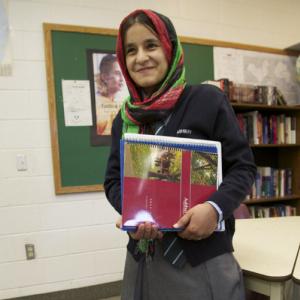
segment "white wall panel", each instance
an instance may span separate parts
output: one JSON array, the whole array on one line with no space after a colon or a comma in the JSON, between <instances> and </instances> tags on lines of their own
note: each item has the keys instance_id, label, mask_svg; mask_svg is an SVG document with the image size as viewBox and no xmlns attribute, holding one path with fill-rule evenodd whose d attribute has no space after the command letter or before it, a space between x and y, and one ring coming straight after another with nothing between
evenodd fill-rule
<instances>
[{"instance_id":1,"label":"white wall panel","mask_svg":"<svg viewBox=\"0 0 300 300\"><path fill-rule=\"evenodd\" d=\"M38 147L36 148L50 147L50 133L49 122L46 120L15 120L1 121L0 119L0 149L15 148L21 149L24 148L29 148Z\"/></svg>"},{"instance_id":2,"label":"white wall panel","mask_svg":"<svg viewBox=\"0 0 300 300\"><path fill-rule=\"evenodd\" d=\"M91 217L94 224L101 224L110 223L114 223L118 220L119 216L119 215L112 207L108 202L109 201L98 201L98 200L93 202L93 207L94 213Z\"/></svg>"},{"instance_id":3,"label":"white wall panel","mask_svg":"<svg viewBox=\"0 0 300 300\"><path fill-rule=\"evenodd\" d=\"M17 260L23 259L24 257L18 253L18 248L15 242L15 239L11 236L7 237L0 237L0 264L2 263L9 262Z\"/></svg>"},{"instance_id":4,"label":"white wall panel","mask_svg":"<svg viewBox=\"0 0 300 300\"><path fill-rule=\"evenodd\" d=\"M177 18L173 18L174 25L175 25L179 34L179 31L181 36L186 36L191 37L200 36L201 38L212 39L217 39L217 37L219 26L217 23L212 23L204 20L202 21L198 21L189 19Z\"/></svg>"},{"instance_id":5,"label":"white wall panel","mask_svg":"<svg viewBox=\"0 0 300 300\"><path fill-rule=\"evenodd\" d=\"M112 214L111 218L115 220L116 218L112 209L106 199L104 193L100 192L80 194L68 194L56 196L54 192L54 187L53 178L48 176L20 177L16 178L0 179L1 191L0 206L31 205L31 204L54 203L75 202L89 200L94 200L99 203L101 210L101 205L105 205L106 209L106 213ZM96 223L99 217L96 211Z\"/></svg>"},{"instance_id":6,"label":"white wall panel","mask_svg":"<svg viewBox=\"0 0 300 300\"><path fill-rule=\"evenodd\" d=\"M27 205L53 202L56 200L54 192L53 178L48 176L38 176L36 177L26 177L12 178L4 179L0 181L1 185L1 193L0 206L12 206ZM62 198L57 201L63 202Z\"/></svg>"},{"instance_id":7,"label":"white wall panel","mask_svg":"<svg viewBox=\"0 0 300 300\"><path fill-rule=\"evenodd\" d=\"M1 108L0 113L0 120L21 119L25 119L29 117L29 92L25 90L16 91L14 90L0 90L0 104Z\"/></svg>"},{"instance_id":8,"label":"white wall panel","mask_svg":"<svg viewBox=\"0 0 300 300\"><path fill-rule=\"evenodd\" d=\"M42 120L49 119L48 114L48 109L47 105L48 101L47 93L46 91L36 90L26 91L28 90L0 90L0 108L1 106L0 115L0 120L9 120L38 119Z\"/></svg>"},{"instance_id":9,"label":"white wall panel","mask_svg":"<svg viewBox=\"0 0 300 300\"><path fill-rule=\"evenodd\" d=\"M95 272L95 253L83 253L85 254L70 255L62 257L57 257L46 259L40 260L40 268L44 270L45 278L45 282L54 282L67 280L71 280L77 278L82 278L92 276Z\"/></svg>"},{"instance_id":10,"label":"white wall panel","mask_svg":"<svg viewBox=\"0 0 300 300\"><path fill-rule=\"evenodd\" d=\"M202 0L190 0L188 1L179 1L179 17L186 20L191 20L199 22L206 21L210 23L214 23L219 21L220 17L220 0L212 0L208 1ZM209 23L208 25L203 27L209 27Z\"/></svg>"},{"instance_id":11,"label":"white wall panel","mask_svg":"<svg viewBox=\"0 0 300 300\"><path fill-rule=\"evenodd\" d=\"M41 283L45 280L44 271L40 266L39 261L33 260L34 261L22 262L8 263L4 264L0 264L0 275L1 279L0 284L0 289L11 289L15 287L20 287L28 285L32 285Z\"/></svg>"},{"instance_id":12,"label":"white wall panel","mask_svg":"<svg viewBox=\"0 0 300 300\"><path fill-rule=\"evenodd\" d=\"M0 89L3 90L46 90L46 78L45 63L41 61L19 61L15 60L12 65L13 69L12 72L13 76L5 76L1 77L0 84Z\"/></svg>"},{"instance_id":13,"label":"white wall panel","mask_svg":"<svg viewBox=\"0 0 300 300\"><path fill-rule=\"evenodd\" d=\"M45 59L44 52L44 46L43 33L39 31L40 32L32 32L28 31L15 30L11 32L12 51L14 60L24 60L41 61Z\"/></svg>"},{"instance_id":14,"label":"white wall panel","mask_svg":"<svg viewBox=\"0 0 300 300\"><path fill-rule=\"evenodd\" d=\"M95 266L96 274L105 274L121 272L123 271L125 260L125 253L124 249L114 249L116 250L101 251L97 252L95 258ZM110 262L114 262L113 264Z\"/></svg>"},{"instance_id":15,"label":"white wall panel","mask_svg":"<svg viewBox=\"0 0 300 300\"><path fill-rule=\"evenodd\" d=\"M232 1L222 1L221 5L220 24L224 24L236 26L242 29L248 28L253 29L260 29L262 26L262 19L265 13L261 10L259 10L250 2L237 3Z\"/></svg>"},{"instance_id":16,"label":"white wall panel","mask_svg":"<svg viewBox=\"0 0 300 300\"><path fill-rule=\"evenodd\" d=\"M23 233L36 231L40 230L41 226L41 220L40 213L38 207L34 206L21 206L19 207L4 207L0 208L0 236L5 235Z\"/></svg>"},{"instance_id":17,"label":"white wall panel","mask_svg":"<svg viewBox=\"0 0 300 300\"><path fill-rule=\"evenodd\" d=\"M48 5L49 0L44 1L43 3L35 2L25 0L13 0L15 1L10 1L9 14L10 25L13 30L30 31L42 31L42 22L49 22L53 21L54 10L55 6ZM59 8L56 3L56 8L59 9Z\"/></svg>"},{"instance_id":18,"label":"white wall panel","mask_svg":"<svg viewBox=\"0 0 300 300\"><path fill-rule=\"evenodd\" d=\"M28 111L29 118L39 120L49 119L48 104L48 96L46 91L44 90L30 90L29 93L29 113Z\"/></svg>"},{"instance_id":19,"label":"white wall panel","mask_svg":"<svg viewBox=\"0 0 300 300\"><path fill-rule=\"evenodd\" d=\"M1 278L0 285L0 289L9 289L15 286L21 287L47 283L76 279L74 278L82 278L92 276L95 272L95 267L96 253L83 253L85 254L70 255L45 259L39 259L28 261L3 264L0 264L0 274ZM109 251L114 255L116 251Z\"/></svg>"},{"instance_id":20,"label":"white wall panel","mask_svg":"<svg viewBox=\"0 0 300 300\"><path fill-rule=\"evenodd\" d=\"M69 228L82 226L86 226L91 224L91 216L93 213L93 201L73 201L75 202L63 203L57 203L41 205L39 207L39 213L41 220L40 230L50 230L62 228Z\"/></svg>"},{"instance_id":21,"label":"white wall panel","mask_svg":"<svg viewBox=\"0 0 300 300\"><path fill-rule=\"evenodd\" d=\"M115 224L106 224L108 225L97 226L93 226L89 228L82 228L74 229L69 231L69 238L68 236L70 250L74 252L83 252L91 250L93 251L110 249L117 248L121 248L125 246L128 239L127 234L125 234L119 230L115 230Z\"/></svg>"}]
</instances>

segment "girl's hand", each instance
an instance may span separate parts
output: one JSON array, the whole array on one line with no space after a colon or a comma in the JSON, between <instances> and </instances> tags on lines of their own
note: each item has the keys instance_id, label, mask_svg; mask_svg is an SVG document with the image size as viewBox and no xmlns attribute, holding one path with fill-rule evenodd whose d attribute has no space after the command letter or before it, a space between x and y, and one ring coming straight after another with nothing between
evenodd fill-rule
<instances>
[{"instance_id":1,"label":"girl's hand","mask_svg":"<svg viewBox=\"0 0 300 300\"><path fill-rule=\"evenodd\" d=\"M215 209L211 204L207 203L202 203L204 204L199 204L195 206L186 212L183 217L180 218L176 224L174 224L174 228L178 228L182 227L183 231L179 232L178 235L182 238L190 240L200 240L209 237L213 233L217 226L218 215Z\"/></svg>"},{"instance_id":2,"label":"girl's hand","mask_svg":"<svg viewBox=\"0 0 300 300\"><path fill-rule=\"evenodd\" d=\"M129 234L132 238L136 240L145 239L161 239L163 235L163 233L162 232L158 230L158 226L155 224L148 222L144 222L146 223L140 223L137 228L135 232L129 232ZM116 222L116 227L119 228L121 228L122 218L118 218L120 219Z\"/></svg>"},{"instance_id":3,"label":"girl's hand","mask_svg":"<svg viewBox=\"0 0 300 300\"><path fill-rule=\"evenodd\" d=\"M147 222L146 222L138 225L137 230L134 232L129 232L130 236L134 239L136 240L145 239L161 239L163 235L162 232L158 230L158 226L155 224Z\"/></svg>"}]
</instances>

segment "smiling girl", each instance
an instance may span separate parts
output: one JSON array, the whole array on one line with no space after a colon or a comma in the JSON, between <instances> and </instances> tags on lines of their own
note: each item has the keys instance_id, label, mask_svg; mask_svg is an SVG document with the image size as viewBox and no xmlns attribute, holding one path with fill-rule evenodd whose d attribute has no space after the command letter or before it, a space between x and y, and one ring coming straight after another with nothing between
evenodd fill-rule
<instances>
[{"instance_id":1,"label":"smiling girl","mask_svg":"<svg viewBox=\"0 0 300 300\"><path fill-rule=\"evenodd\" d=\"M223 182L215 193L205 203L197 205L190 209L174 226L185 228L180 233L172 232L163 234L158 230L157 225L147 222L140 224L134 233L129 233L129 239L122 291L122 300L168 300L196 299L213 300L244 300L244 289L241 271L232 254L232 239L234 232L234 219L232 214L250 190L256 171L251 151L239 128L233 111L223 92L216 88L208 85L191 86L186 84L183 54L182 48L172 23L167 17L150 10L136 10L127 16L120 25L117 43L117 57L131 96L125 100L119 113L114 120L112 131L112 145L104 185L107 198L121 215L120 166L119 142L125 132L130 132L213 140L222 142L222 156ZM217 232L216 229L221 220L225 220L225 231ZM145 252L151 253L152 260L146 263ZM150 241L146 245L146 249L141 247L142 241Z\"/></svg>"}]
</instances>

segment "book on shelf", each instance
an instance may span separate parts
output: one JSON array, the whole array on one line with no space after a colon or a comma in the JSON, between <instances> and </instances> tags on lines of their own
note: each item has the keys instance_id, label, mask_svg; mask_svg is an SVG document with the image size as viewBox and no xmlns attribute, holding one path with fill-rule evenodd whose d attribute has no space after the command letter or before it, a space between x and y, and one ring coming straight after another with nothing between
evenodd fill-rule
<instances>
[{"instance_id":1,"label":"book on shelf","mask_svg":"<svg viewBox=\"0 0 300 300\"><path fill-rule=\"evenodd\" d=\"M266 206L262 206L252 205L248 207L252 218L262 218L275 217L296 216L296 207L289 205L285 205L277 204L279 205Z\"/></svg>"},{"instance_id":2,"label":"book on shelf","mask_svg":"<svg viewBox=\"0 0 300 300\"><path fill-rule=\"evenodd\" d=\"M291 127L290 136L290 140L292 144L296 144L296 117L291 117L291 124L290 129Z\"/></svg>"},{"instance_id":3,"label":"book on shelf","mask_svg":"<svg viewBox=\"0 0 300 300\"><path fill-rule=\"evenodd\" d=\"M224 78L220 78L222 79L214 80L207 80L202 82L202 84L209 84L217 87L223 91L228 98L229 100L230 98L230 84L233 83L228 80L230 79Z\"/></svg>"},{"instance_id":4,"label":"book on shelf","mask_svg":"<svg viewBox=\"0 0 300 300\"><path fill-rule=\"evenodd\" d=\"M128 231L135 230L139 223L150 222L158 225L159 229L167 231L176 230L173 226L187 210L198 204L205 202L218 188L222 180L221 143L212 141L162 136L126 133L120 142L121 156L121 184L122 206L122 229ZM216 230L224 231L224 220Z\"/></svg>"},{"instance_id":5,"label":"book on shelf","mask_svg":"<svg viewBox=\"0 0 300 300\"><path fill-rule=\"evenodd\" d=\"M240 128L244 135L247 139L250 144L258 145L261 144L296 144L296 117L283 114L272 115L268 114L263 114L258 111L252 111L244 113L236 113L237 118Z\"/></svg>"},{"instance_id":6,"label":"book on shelf","mask_svg":"<svg viewBox=\"0 0 300 300\"><path fill-rule=\"evenodd\" d=\"M201 82L204 84L208 84L213 85L221 89L227 96L230 101L239 103L258 104L268 105L270 106L274 105L283 106L287 106L287 103L282 93L276 86L264 85L256 85L245 83L234 82L227 78L222 78L220 79L212 80L208 80Z\"/></svg>"},{"instance_id":7,"label":"book on shelf","mask_svg":"<svg viewBox=\"0 0 300 300\"><path fill-rule=\"evenodd\" d=\"M292 169L290 168L279 169L270 167L264 167L258 166L255 181L252 188L251 194L249 200L254 199L266 198L271 197L283 197L292 195Z\"/></svg>"}]
</instances>

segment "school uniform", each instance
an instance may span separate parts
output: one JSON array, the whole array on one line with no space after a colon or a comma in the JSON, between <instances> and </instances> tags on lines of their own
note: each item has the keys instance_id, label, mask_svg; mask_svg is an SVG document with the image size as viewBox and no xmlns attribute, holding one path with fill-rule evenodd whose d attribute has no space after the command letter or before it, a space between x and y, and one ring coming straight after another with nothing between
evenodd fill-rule
<instances>
[{"instance_id":1,"label":"school uniform","mask_svg":"<svg viewBox=\"0 0 300 300\"><path fill-rule=\"evenodd\" d=\"M183 269L178 270L172 266L166 265L161 254L161 247L158 241L153 261L146 268L152 270L145 277L150 282L157 282L156 289L163 283L150 274L165 274L164 279L167 288L160 298L151 294L149 300L170 299L231 299L240 300L244 298L235 298L232 287L228 287L227 295L224 285L228 286L225 279L231 276L236 277L236 281L230 278L231 285L235 286L235 291L242 290L241 275L240 270L231 253L233 252L232 239L235 227L233 212L245 198L250 191L256 172L253 156L248 144L239 127L233 110L223 92L215 87L206 84L194 86L186 85L178 101L169 116L168 121L164 126L163 135L177 137L220 141L222 145L222 159L223 181L218 190L208 200L216 204L222 213L222 217L225 221L225 232L215 232L206 239L195 241L187 240L179 238L187 262ZM121 214L120 173L120 151L119 141L122 135L123 122L120 113L114 119L112 130L112 145L107 167L106 178L104 184L106 196L115 209ZM127 259L127 271L125 270L125 282L130 279L134 280L131 273L136 267L133 262L138 262L141 257L137 250L137 242L130 237L127 247L131 257ZM180 297L179 290L186 291L190 289L189 285L196 287L199 280L199 294L195 293L189 298ZM200 287L202 280L207 281L209 278L213 284L209 290L207 284L205 289ZM166 274L159 269L161 265L167 267ZM227 275L222 273L223 267L228 271ZM214 279L209 276L216 276L224 280ZM200 277L194 276L195 271ZM182 280L184 273L187 276ZM132 283L126 283L129 287ZM213 294L218 292L220 296Z\"/></svg>"}]
</instances>

